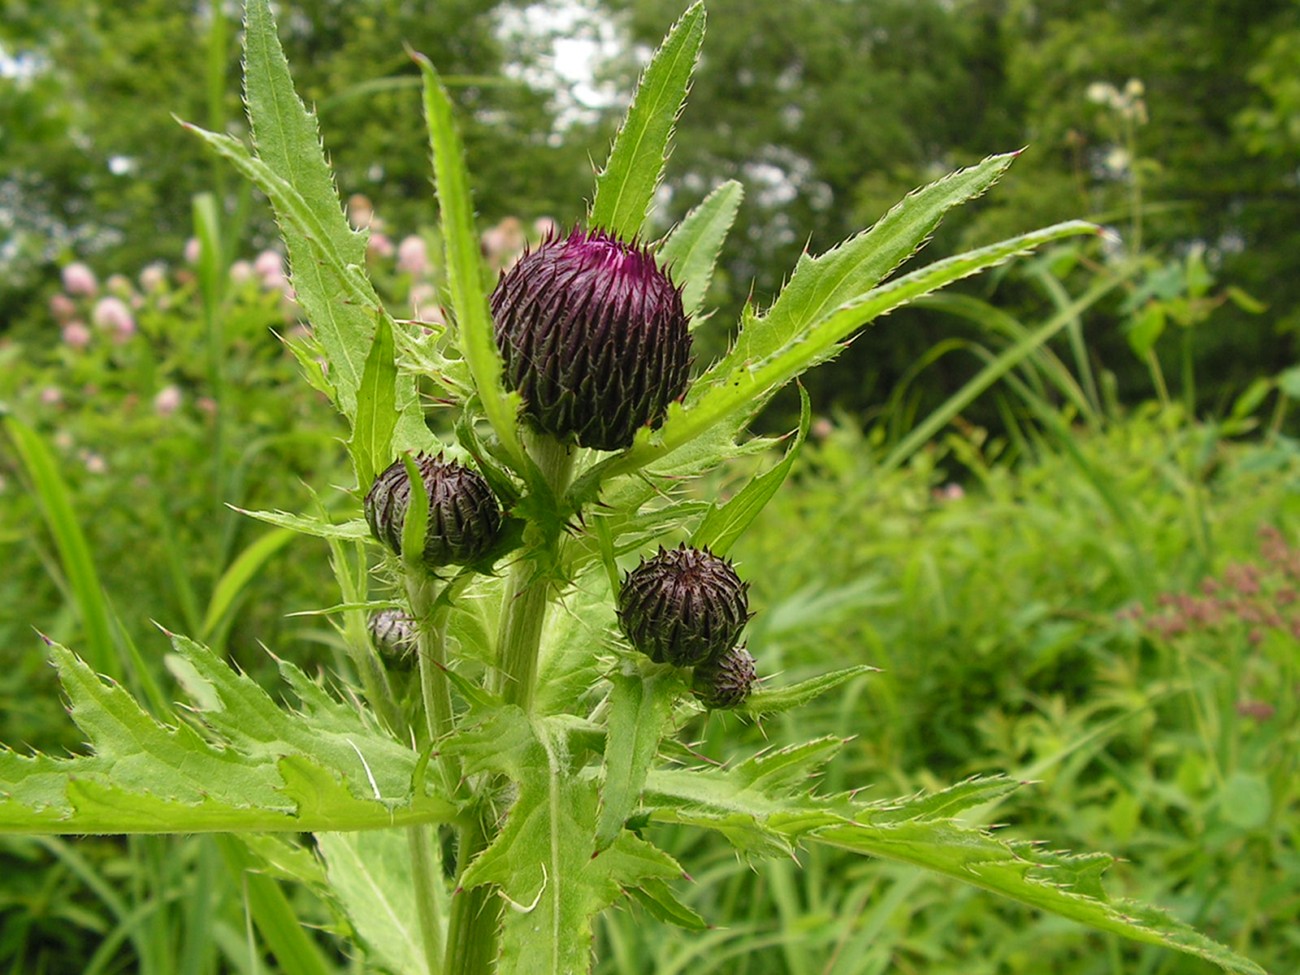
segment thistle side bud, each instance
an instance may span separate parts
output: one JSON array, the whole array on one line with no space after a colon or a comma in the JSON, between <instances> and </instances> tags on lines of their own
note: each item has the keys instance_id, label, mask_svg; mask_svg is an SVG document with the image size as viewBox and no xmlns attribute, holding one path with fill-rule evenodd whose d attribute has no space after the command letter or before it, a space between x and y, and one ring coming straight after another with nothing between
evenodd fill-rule
<instances>
[{"instance_id":1,"label":"thistle side bud","mask_svg":"<svg viewBox=\"0 0 1300 975\"><path fill-rule=\"evenodd\" d=\"M689 667L716 658L728 651L735 643L748 618L747 584L741 581L730 562L705 550L681 546L675 550L663 550L627 574L619 597L618 620L633 646L657 662Z\"/></svg>"},{"instance_id":2,"label":"thistle side bud","mask_svg":"<svg viewBox=\"0 0 1300 975\"><path fill-rule=\"evenodd\" d=\"M437 457L422 454L414 458L430 502L428 524L421 560L427 569L434 570L442 566L472 563L483 557L498 539L502 523L500 507L487 482L476 472L454 461L446 462ZM400 459L379 475L365 498L365 516L374 537L396 554L401 556L401 542L411 486L405 465Z\"/></svg>"},{"instance_id":3,"label":"thistle side bud","mask_svg":"<svg viewBox=\"0 0 1300 975\"><path fill-rule=\"evenodd\" d=\"M639 428L661 425L669 404L683 396L688 382L691 340L680 291L659 267L649 249L622 241L602 230L575 229L565 238L550 238L521 257L500 279L491 297L496 341L503 357L507 383L522 394L525 414L536 428L562 441L602 450L620 450L629 446Z\"/></svg>"},{"instance_id":4,"label":"thistle side bud","mask_svg":"<svg viewBox=\"0 0 1300 975\"><path fill-rule=\"evenodd\" d=\"M757 682L757 675L754 659L742 645L733 648L719 658L697 666L694 671L692 690L697 699L707 708L713 710L733 709L741 705L749 695Z\"/></svg>"},{"instance_id":5,"label":"thistle side bud","mask_svg":"<svg viewBox=\"0 0 1300 975\"><path fill-rule=\"evenodd\" d=\"M377 650L384 656L396 658L405 658L416 651L418 644L416 621L401 609L390 608L376 612L368 618L368 630Z\"/></svg>"}]
</instances>

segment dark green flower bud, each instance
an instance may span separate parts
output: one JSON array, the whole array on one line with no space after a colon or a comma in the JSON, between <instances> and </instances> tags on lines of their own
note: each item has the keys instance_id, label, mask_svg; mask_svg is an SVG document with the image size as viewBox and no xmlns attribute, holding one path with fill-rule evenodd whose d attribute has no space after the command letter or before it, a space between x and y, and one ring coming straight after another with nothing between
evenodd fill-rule
<instances>
[{"instance_id":1,"label":"dark green flower bud","mask_svg":"<svg viewBox=\"0 0 1300 975\"><path fill-rule=\"evenodd\" d=\"M712 710L731 709L740 706L751 692L757 681L757 676L754 659L743 646L737 646L716 659L697 666L694 671L692 689L695 696L705 707Z\"/></svg>"},{"instance_id":2,"label":"dark green flower bud","mask_svg":"<svg viewBox=\"0 0 1300 975\"><path fill-rule=\"evenodd\" d=\"M407 658L417 650L418 638L416 621L404 611L396 608L389 608L377 612L371 615L368 621L368 629L375 646L383 656L399 658Z\"/></svg>"},{"instance_id":3,"label":"dark green flower bud","mask_svg":"<svg viewBox=\"0 0 1300 975\"><path fill-rule=\"evenodd\" d=\"M422 563L431 570L447 565L470 564L483 557L498 539L502 523L500 507L485 479L476 472L456 462L421 454L415 458L429 501L429 519L422 556ZM379 475L365 498L365 516L374 537L400 556L403 530L411 486L405 465L400 459Z\"/></svg>"},{"instance_id":4,"label":"dark green flower bud","mask_svg":"<svg viewBox=\"0 0 1300 975\"><path fill-rule=\"evenodd\" d=\"M507 383L524 397L524 412L536 428L563 441L603 450L628 448L639 428L661 425L669 404L684 395L689 374L691 341L680 291L657 265L649 249L624 242L602 230L583 231L576 228L565 238L549 238L503 274L491 297L496 340L504 361Z\"/></svg>"},{"instance_id":5,"label":"dark green flower bud","mask_svg":"<svg viewBox=\"0 0 1300 975\"><path fill-rule=\"evenodd\" d=\"M688 667L722 655L735 643L748 618L747 584L740 580L730 562L707 551L682 545L677 550L663 550L628 573L620 593L618 615L623 630L634 647L658 662Z\"/></svg>"}]
</instances>

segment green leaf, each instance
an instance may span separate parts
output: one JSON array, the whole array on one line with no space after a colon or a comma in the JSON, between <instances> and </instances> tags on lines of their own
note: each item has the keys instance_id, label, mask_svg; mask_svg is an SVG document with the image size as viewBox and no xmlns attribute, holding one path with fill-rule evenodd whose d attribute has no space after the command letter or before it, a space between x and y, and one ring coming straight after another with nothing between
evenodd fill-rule
<instances>
[{"instance_id":1,"label":"green leaf","mask_svg":"<svg viewBox=\"0 0 1300 975\"><path fill-rule=\"evenodd\" d=\"M691 544L697 547L709 547L716 555L725 555L741 536L783 484L808 433L811 423L811 408L807 391L800 385L801 411L800 423L795 438L782 461L771 470L757 476L729 501L720 507L715 504L700 524L693 535Z\"/></svg>"},{"instance_id":2,"label":"green leaf","mask_svg":"<svg viewBox=\"0 0 1300 975\"><path fill-rule=\"evenodd\" d=\"M416 579L424 572L423 558L429 521L431 500L418 464L412 456L406 454L402 459L410 484L410 488L401 533L401 554L403 562Z\"/></svg>"},{"instance_id":3,"label":"green leaf","mask_svg":"<svg viewBox=\"0 0 1300 975\"><path fill-rule=\"evenodd\" d=\"M999 179L1019 153L1009 153L988 158L979 164L951 174L910 194L881 218L873 227L816 258L802 255L790 279L769 311L742 331L734 347L720 365L725 373L763 360L787 347L794 339L839 306L861 298L918 249L938 225L945 212L982 194Z\"/></svg>"},{"instance_id":4,"label":"green leaf","mask_svg":"<svg viewBox=\"0 0 1300 975\"><path fill-rule=\"evenodd\" d=\"M294 531L283 528L263 535L246 547L227 567L214 587L200 632L201 639L209 639L232 608L235 602L264 565L297 535Z\"/></svg>"},{"instance_id":5,"label":"green leaf","mask_svg":"<svg viewBox=\"0 0 1300 975\"><path fill-rule=\"evenodd\" d=\"M391 323L383 316L379 316L371 349L366 361L359 390L358 405L350 446L359 485L364 489L374 482L376 475L388 467L393 457L392 441L398 418L396 407L396 386L398 379L395 357L395 346Z\"/></svg>"},{"instance_id":6,"label":"green leaf","mask_svg":"<svg viewBox=\"0 0 1300 975\"><path fill-rule=\"evenodd\" d=\"M799 707L855 678L865 674L878 672L878 668L867 665L859 665L815 677L783 688L755 691L742 703L741 710L746 713L759 715L783 712Z\"/></svg>"},{"instance_id":7,"label":"green leaf","mask_svg":"<svg viewBox=\"0 0 1300 975\"><path fill-rule=\"evenodd\" d=\"M657 254L659 264L669 272L671 278L682 290L684 308L694 327L700 320L696 316L707 294L721 248L737 214L743 195L743 187L738 181L730 180L715 189L666 237Z\"/></svg>"},{"instance_id":8,"label":"green leaf","mask_svg":"<svg viewBox=\"0 0 1300 975\"><path fill-rule=\"evenodd\" d=\"M642 432L629 450L594 467L574 487L590 490L589 482L629 473L651 464L718 426L728 426L757 409L771 394L808 369L835 356L843 347L842 342L863 326L914 299L1062 237L1096 232L1092 224L1072 220L929 265L885 284L816 321L807 323L803 331L762 361L740 362L723 375L727 360L720 360L695 386L684 404L671 405L666 422L657 433Z\"/></svg>"},{"instance_id":9,"label":"green leaf","mask_svg":"<svg viewBox=\"0 0 1300 975\"><path fill-rule=\"evenodd\" d=\"M1107 897L1100 877L1112 858L1096 854L1077 856L1045 850L1037 844L999 839L985 829L957 825L952 816L1000 798L1019 784L1003 778L974 778L938 793L874 803L857 803L848 796L817 797L795 787L829 755L816 741L806 746L755 756L732 769L658 770L651 773L647 785L646 805L658 804L652 818L666 822L685 822L719 831L744 851L765 853L793 849L797 844L817 843L925 868L1100 930L1198 955L1240 975L1267 975L1257 965L1154 908Z\"/></svg>"},{"instance_id":10,"label":"green leaf","mask_svg":"<svg viewBox=\"0 0 1300 975\"><path fill-rule=\"evenodd\" d=\"M623 831L625 821L637 807L649 768L655 757L662 734L670 714L679 683L653 674L642 675L634 672L619 672L610 677L612 687L609 698L608 730L604 754L604 782L601 810L596 832L596 849L603 852Z\"/></svg>"},{"instance_id":11,"label":"green leaf","mask_svg":"<svg viewBox=\"0 0 1300 975\"><path fill-rule=\"evenodd\" d=\"M365 947L369 959L394 972L417 974L426 972L422 935L419 929L409 841L404 832L389 830L345 833L323 833L316 836L317 846L325 863L332 892L343 908Z\"/></svg>"},{"instance_id":12,"label":"green leaf","mask_svg":"<svg viewBox=\"0 0 1300 975\"><path fill-rule=\"evenodd\" d=\"M640 234L665 165L676 120L682 110L703 39L705 27L705 9L698 1L681 16L645 69L622 126L616 136L606 165L597 177L596 190L589 218L590 226L603 228L621 239L631 240Z\"/></svg>"},{"instance_id":13,"label":"green leaf","mask_svg":"<svg viewBox=\"0 0 1300 975\"><path fill-rule=\"evenodd\" d=\"M232 510L266 523L290 530L299 534L322 538L352 541L368 539L371 531L364 519L356 519L342 523L334 523L321 518L278 511L255 511L232 506Z\"/></svg>"},{"instance_id":14,"label":"green leaf","mask_svg":"<svg viewBox=\"0 0 1300 975\"><path fill-rule=\"evenodd\" d=\"M1149 356L1156 343L1165 330L1166 324L1165 305L1156 301L1150 301L1133 317L1124 330L1130 347L1136 356L1144 360Z\"/></svg>"},{"instance_id":15,"label":"green leaf","mask_svg":"<svg viewBox=\"0 0 1300 975\"><path fill-rule=\"evenodd\" d=\"M91 662L97 670L118 677L122 675L122 667L113 638L107 601L88 544L79 524L68 487L60 475L56 459L37 432L13 416L4 415L4 426L32 483L34 497L54 541L83 628Z\"/></svg>"},{"instance_id":16,"label":"green leaf","mask_svg":"<svg viewBox=\"0 0 1300 975\"><path fill-rule=\"evenodd\" d=\"M355 418L364 360L371 344L375 320L387 316L364 273L366 234L352 230L345 218L321 144L316 121L296 95L267 0L247 0L245 28L244 92L258 157L254 158L238 141L188 126L262 189L271 200L287 246L296 296L330 362L330 386L338 409L352 422ZM398 379L396 401L400 416L397 435L398 447L424 449L429 441L412 376Z\"/></svg>"},{"instance_id":17,"label":"green leaf","mask_svg":"<svg viewBox=\"0 0 1300 975\"><path fill-rule=\"evenodd\" d=\"M647 879L642 881L639 886L629 888L628 893L658 920L692 931L702 931L710 929L708 922L692 909L680 902L666 883L660 880Z\"/></svg>"},{"instance_id":18,"label":"green leaf","mask_svg":"<svg viewBox=\"0 0 1300 975\"><path fill-rule=\"evenodd\" d=\"M504 366L495 341L488 301L483 287L484 273L479 242L475 231L472 201L462 142L454 121L451 102L433 65L425 56L413 55L423 74L423 101L432 152L451 302L455 319L457 344L470 369L482 408L512 466L521 474L529 468L519 438L517 416L521 402L517 394L507 394L503 382Z\"/></svg>"},{"instance_id":19,"label":"green leaf","mask_svg":"<svg viewBox=\"0 0 1300 975\"><path fill-rule=\"evenodd\" d=\"M458 742L455 736L447 746L479 763L492 763L519 783L519 793L497 838L468 868L460 880L463 888L495 883L509 903L503 921L499 970L502 975L530 975L537 972L584 972L589 969L593 916L613 902L624 889L648 879L676 879L682 869L665 853L625 832L609 848L597 855L594 843L597 815L596 783L577 776L569 769L563 732L556 726L528 718L517 708L506 708L489 718L486 726ZM504 747L493 753L492 738L505 731Z\"/></svg>"},{"instance_id":20,"label":"green leaf","mask_svg":"<svg viewBox=\"0 0 1300 975\"><path fill-rule=\"evenodd\" d=\"M254 682L240 675L204 647L177 636L173 644L184 666L173 667L195 703L206 735L190 725L164 726L149 715L118 685L100 678L66 648L50 643L50 652L69 700L71 715L87 736L94 753L65 760L0 750L0 831L51 833L92 833L350 830L449 820L457 810L447 801L424 791L411 793L417 755L375 728L374 720L355 706L336 701L289 663L281 662L281 671L304 703L302 714L281 710Z\"/></svg>"}]
</instances>

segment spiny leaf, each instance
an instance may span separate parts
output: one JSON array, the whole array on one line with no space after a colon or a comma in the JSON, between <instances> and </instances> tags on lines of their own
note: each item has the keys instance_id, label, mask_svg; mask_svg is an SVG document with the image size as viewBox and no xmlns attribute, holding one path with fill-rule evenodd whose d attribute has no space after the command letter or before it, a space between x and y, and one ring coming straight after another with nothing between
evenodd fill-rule
<instances>
[{"instance_id":1,"label":"spiny leaf","mask_svg":"<svg viewBox=\"0 0 1300 975\"><path fill-rule=\"evenodd\" d=\"M624 240L630 240L639 235L663 171L675 122L683 107L704 34L705 12L702 3L697 2L686 11L672 29L644 72L623 123L614 141L608 161L599 176L589 218L591 226L603 228Z\"/></svg>"},{"instance_id":2,"label":"spiny leaf","mask_svg":"<svg viewBox=\"0 0 1300 975\"><path fill-rule=\"evenodd\" d=\"M858 665L809 679L787 687L768 690L761 689L750 694L741 706L743 712L756 715L778 713L800 707L821 695L840 686L848 681L865 674L878 672L878 668L867 665Z\"/></svg>"},{"instance_id":3,"label":"spiny leaf","mask_svg":"<svg viewBox=\"0 0 1300 975\"><path fill-rule=\"evenodd\" d=\"M979 164L948 175L916 191L897 204L870 229L847 240L816 258L802 255L790 279L769 311L742 331L733 348L721 365L726 373L740 365L761 361L784 347L811 324L841 305L863 296L920 247L949 209L982 194L1003 174L1019 153L1008 153L987 158Z\"/></svg>"},{"instance_id":4,"label":"spiny leaf","mask_svg":"<svg viewBox=\"0 0 1300 975\"><path fill-rule=\"evenodd\" d=\"M398 824L447 821L456 811L448 801L422 792L413 797L411 785L417 755L373 729L355 708L345 708L316 688L306 717L282 711L258 687L204 648L179 638L174 646L187 666L175 671L188 681L212 737L210 741L189 725L165 726L143 711L121 687L98 676L66 648L52 643L49 650L69 699L72 716L88 737L94 753L65 760L0 751L0 830L63 833L340 830L380 828ZM299 673L298 684L311 684Z\"/></svg>"},{"instance_id":5,"label":"spiny leaf","mask_svg":"<svg viewBox=\"0 0 1300 975\"><path fill-rule=\"evenodd\" d=\"M255 511L232 506L232 510L264 522L302 534L321 538L354 541L370 538L369 528L364 520L359 518L343 523L335 523L319 518L278 511Z\"/></svg>"},{"instance_id":6,"label":"spiny leaf","mask_svg":"<svg viewBox=\"0 0 1300 975\"><path fill-rule=\"evenodd\" d=\"M682 290L684 311L692 320L692 328L704 319L696 317L707 293L721 248L734 221L743 196L743 187L736 180L729 180L710 193L665 239L657 254L660 265L668 271L672 279Z\"/></svg>"},{"instance_id":7,"label":"spiny leaf","mask_svg":"<svg viewBox=\"0 0 1300 975\"><path fill-rule=\"evenodd\" d=\"M714 505L695 531L691 544L697 547L711 549L716 555L725 555L758 515L784 482L809 431L811 423L811 407L807 391L801 386L799 390L801 401L801 414L799 427L795 438L782 461L771 470L757 476L730 500L722 506Z\"/></svg>"},{"instance_id":8,"label":"spiny leaf","mask_svg":"<svg viewBox=\"0 0 1300 975\"><path fill-rule=\"evenodd\" d=\"M472 374L478 398L509 462L522 475L530 468L520 443L517 421L520 402L518 394L507 394L503 382L503 363L493 335L493 325L483 284L484 278L482 259L473 219L473 209L463 147L454 119L450 100L432 63L422 55L413 55L423 74L423 101L432 152L451 302L456 322L456 342Z\"/></svg>"},{"instance_id":9,"label":"spiny leaf","mask_svg":"<svg viewBox=\"0 0 1300 975\"><path fill-rule=\"evenodd\" d=\"M656 675L643 676L634 672L622 672L610 676L612 687L609 698L608 731L604 754L604 782L601 811L596 833L596 850L604 850L622 833L625 821L636 808L651 763L654 759L677 689L677 683Z\"/></svg>"},{"instance_id":10,"label":"spiny leaf","mask_svg":"<svg viewBox=\"0 0 1300 975\"><path fill-rule=\"evenodd\" d=\"M545 721L527 719L516 708L517 717L510 723L519 731L521 718L531 732L531 740L521 747L513 744L503 768L528 769L519 783L519 793L497 838L469 867L460 881L465 889L487 883L496 884L508 903L502 930L500 970L504 975L528 975L535 972L586 972L590 966L591 918L615 900L624 887L634 886L646 879L676 879L683 871L667 854L625 832L608 849L596 856L594 841L597 813L596 783L576 776L569 768L562 734Z\"/></svg>"},{"instance_id":11,"label":"spiny leaf","mask_svg":"<svg viewBox=\"0 0 1300 975\"><path fill-rule=\"evenodd\" d=\"M275 180L241 166L271 198L288 249L295 292L331 362L330 378L339 409L351 421L355 419L364 361L371 342L379 302L364 274L366 235L348 226L320 141L316 120L296 95L267 0L247 0L245 27L244 91L259 161ZM400 414L397 437L398 447L424 449L429 441L411 376L398 377L395 400ZM304 223L297 201L315 218ZM284 184L293 190L292 198L281 192ZM209 143L222 150L209 136Z\"/></svg>"}]
</instances>

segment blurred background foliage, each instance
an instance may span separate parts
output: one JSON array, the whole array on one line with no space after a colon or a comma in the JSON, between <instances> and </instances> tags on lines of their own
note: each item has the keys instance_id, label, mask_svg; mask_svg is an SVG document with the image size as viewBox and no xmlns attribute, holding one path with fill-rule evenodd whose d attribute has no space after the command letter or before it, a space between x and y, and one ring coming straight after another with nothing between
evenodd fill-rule
<instances>
[{"instance_id":1,"label":"blurred background foliage","mask_svg":"<svg viewBox=\"0 0 1300 975\"><path fill-rule=\"evenodd\" d=\"M1061 219L1090 217L1108 229L1101 240L1059 246L894 315L806 380L819 416L795 473L737 551L757 609L749 641L764 673L783 683L855 661L884 672L763 729L715 717L683 731L709 757L831 733L854 739L823 785L872 783L882 797L998 770L1044 783L984 814L1028 839L1120 853L1116 889L1164 905L1277 972L1294 970L1300 902L1300 721L1297 716L1300 460L1292 408L1300 311L1300 3L1139 0L1084 5L1030 0L709 0L709 35L655 215L664 230L724 179L740 178L748 192L709 297L715 316L697 332L697 362L719 352L744 301L769 302L803 248L820 251L869 224L910 189L994 152L1027 147L1002 186L947 219L926 255L933 258ZM0 741L57 750L79 747L31 628L92 654L92 615L105 619L103 670L167 685L164 644L151 619L205 640L262 679L271 673L261 644L348 680L337 635L318 614L333 590L325 546L280 534L229 509L351 506L337 420L277 337L300 326L266 204L179 128L173 115L243 137L237 3L7 0L0 28L0 396L0 563ZM487 257L498 268L549 226L581 218L593 172L646 56L684 5L680 1L294 0L276 11L299 91L315 106L350 218L372 230L367 269L397 317L437 320L440 277L425 133L406 45L429 54L448 78L462 114ZM696 878L683 895L717 926L706 933L668 930L630 909L611 913L599 928L600 973L881 973L885 971L1205 975L1207 964L1087 932L886 864L824 854L755 867L692 834L659 833ZM332 935L348 921L291 879L316 863L305 846L148 837L0 841L0 969L27 972L361 971ZM330 964L301 967L245 931L247 897L268 912L284 879L286 931L305 918ZM730 494L762 456L690 488L708 499ZM778 399L759 424L789 430L795 403ZM31 450L47 451L57 476L35 477ZM73 517L50 510L62 490Z\"/></svg>"}]
</instances>

